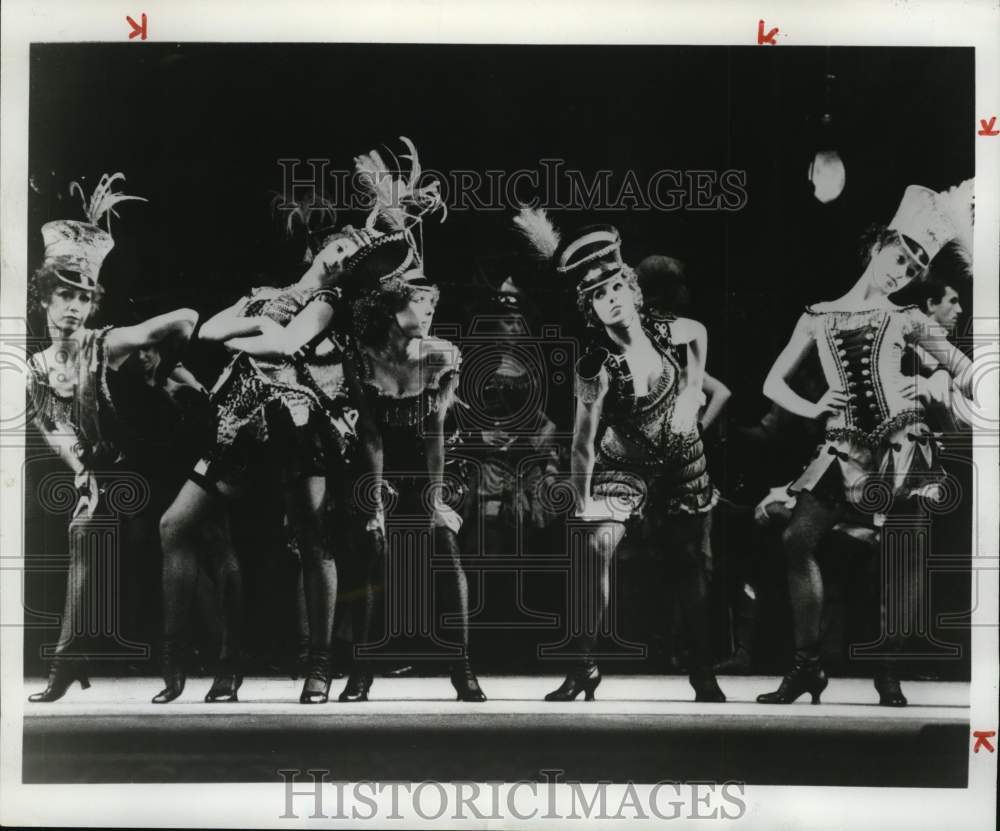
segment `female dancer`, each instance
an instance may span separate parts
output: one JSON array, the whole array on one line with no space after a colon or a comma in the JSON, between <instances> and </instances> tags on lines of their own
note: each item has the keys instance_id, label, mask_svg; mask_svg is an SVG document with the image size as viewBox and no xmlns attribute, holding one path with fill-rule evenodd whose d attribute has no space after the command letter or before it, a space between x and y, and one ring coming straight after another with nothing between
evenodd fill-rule
<instances>
[{"instance_id":1,"label":"female dancer","mask_svg":"<svg viewBox=\"0 0 1000 831\"><path fill-rule=\"evenodd\" d=\"M351 302L352 343L362 387L378 434L376 509L383 534L381 499L383 467L389 471L384 482L397 496L396 512L426 517L432 529L435 555L447 561L444 578L443 604L434 609L436 639L446 641L438 625L447 614L458 618L458 655L451 667L451 680L460 701L486 701L470 663L468 651L468 591L457 538L462 519L444 500L444 423L457 389L460 352L452 343L428 336L440 291L424 275L413 231L424 215L443 207L436 181L419 186L420 166L414 146L404 137L411 168L406 179L395 177L375 151L355 159L358 171L375 203L367 226L384 230L382 235L346 262L345 295ZM370 661L359 657L358 646L377 642L372 628L383 618L384 546L369 546L367 599L356 635L355 662L340 701L366 701L373 677Z\"/></svg>"},{"instance_id":2,"label":"female dancer","mask_svg":"<svg viewBox=\"0 0 1000 831\"><path fill-rule=\"evenodd\" d=\"M589 611L577 641L584 657L546 701L574 700L581 692L591 701L602 676L592 656L609 600L611 559L627 529L626 520L641 513L649 517L674 568L685 619L694 645L689 679L699 701L725 701L712 672L707 614L705 565L701 550L706 519L718 496L709 478L697 422L704 372L707 339L702 325L685 317L648 321L642 313L642 296L634 272L620 260L620 234L611 226L589 226L562 243L542 211L523 209L515 222L542 256L555 260L557 272L573 280L578 306L594 336L577 368L577 410L571 459L571 472L579 518L593 522L588 538L589 567L598 578L583 608ZM682 372L675 353L678 344L687 344L687 368Z\"/></svg>"},{"instance_id":3,"label":"female dancer","mask_svg":"<svg viewBox=\"0 0 1000 831\"><path fill-rule=\"evenodd\" d=\"M201 460L162 519L160 528L164 554L164 635L163 668L165 687L152 701L165 704L180 695L185 685L182 638L191 607L204 528L217 527L222 505L216 496L235 497L254 473L270 464L283 475L287 514L295 532L302 559L310 637L309 669L300 698L301 703L325 703L331 681L329 658L337 584L334 547L326 537L324 520L328 472L332 481L345 484L359 410L351 402L339 351L304 359L304 348L324 335L331 322L339 295L336 285L343 261L371 238L365 233L347 229L329 238L298 282L283 289L260 288L206 322L199 332L202 340L222 342L236 355L212 391L219 414L216 444L211 454ZM238 667L239 571L234 560L228 569L231 581L226 607L228 642L207 701L236 701L242 678ZM338 505L346 504L341 494L336 494Z\"/></svg>"},{"instance_id":4,"label":"female dancer","mask_svg":"<svg viewBox=\"0 0 1000 831\"><path fill-rule=\"evenodd\" d=\"M823 539L850 508L872 513L873 502L884 501L877 510L886 511L893 503L919 496L934 499L945 473L938 463L935 443L926 424L913 379L902 375L901 356L906 344L919 344L956 378L967 396L970 380L962 374L970 362L943 338L934 335L926 317L915 306L899 307L889 297L912 280L924 276L932 259L948 241L971 241L971 184L972 179L942 195L918 186L909 187L890 226L875 229L864 244L865 269L853 287L840 298L806 307L789 341L776 360L764 384L764 394L792 414L825 421L825 439L789 491L798 497L790 522L783 533L794 627L795 654L793 667L776 691L758 696L759 703L790 703L808 691L816 704L828 682L820 663L820 626L824 586L815 555ZM828 389L816 403L801 397L790 388L788 380L811 348L817 347ZM903 706L907 703L889 663L882 663L874 680L882 706Z\"/></svg>"},{"instance_id":5,"label":"female dancer","mask_svg":"<svg viewBox=\"0 0 1000 831\"><path fill-rule=\"evenodd\" d=\"M112 480L105 472L122 459L114 438L120 417L110 391L108 372L119 368L136 350L171 341L184 342L197 323L197 313L187 308L161 315L134 326L90 329L84 325L96 308L101 291L98 281L101 264L113 245L111 234L100 225L119 202L138 198L111 191L123 174L103 175L89 203L84 203L89 222L63 221L48 222L42 229L46 246L44 262L34 276L32 290L46 316L51 345L31 358L31 397L35 424L52 448L74 473L78 499L69 528L70 563L61 630L45 691L29 696L31 702L50 702L60 699L75 679L86 689L89 685L84 660L74 660L69 647L80 634L74 630L94 612L87 609L94 587L90 586L92 536L96 517L105 510L105 493ZM77 182L71 187L84 197Z\"/></svg>"},{"instance_id":6,"label":"female dancer","mask_svg":"<svg viewBox=\"0 0 1000 831\"><path fill-rule=\"evenodd\" d=\"M433 530L435 556L447 558L450 567L446 571L442 604L433 610L437 623L446 615L458 615L460 656L451 664L451 681L460 700L477 702L486 700L468 660L468 591L457 538L462 519L443 499L444 449L444 421L457 389L460 354L454 344L428 336L440 292L418 269L410 267L415 260L406 238L360 253L350 267L350 279L358 288L352 306L360 378L380 435L387 484L397 496L395 511L411 515L426 515ZM373 627L380 618L384 563L375 560L371 566L365 619L360 628L360 643L373 643ZM373 677L370 662L356 659L340 701L366 701ZM435 634L442 643L448 639L435 627Z\"/></svg>"}]
</instances>

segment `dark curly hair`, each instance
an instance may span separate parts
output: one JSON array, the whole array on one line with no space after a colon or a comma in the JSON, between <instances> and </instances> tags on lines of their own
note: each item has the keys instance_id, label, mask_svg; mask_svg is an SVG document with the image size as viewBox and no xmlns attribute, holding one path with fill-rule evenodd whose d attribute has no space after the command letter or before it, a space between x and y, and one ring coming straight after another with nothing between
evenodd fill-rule
<instances>
[{"instance_id":1,"label":"dark curly hair","mask_svg":"<svg viewBox=\"0 0 1000 831\"><path fill-rule=\"evenodd\" d=\"M588 326L596 328L603 326L593 309L593 290L583 293L577 292L577 307L583 316ZM628 265L623 265L621 272L624 282L636 293L636 303L637 311L642 312L644 304L643 293L637 276L634 270Z\"/></svg>"},{"instance_id":2,"label":"dark curly hair","mask_svg":"<svg viewBox=\"0 0 1000 831\"><path fill-rule=\"evenodd\" d=\"M58 270L49 263L38 268L28 282L29 311L41 311L44 303L48 302L56 289L62 287L68 287L68 285L60 279ZM104 294L103 286L97 285L95 289L91 291L92 299L91 316L96 315Z\"/></svg>"},{"instance_id":3,"label":"dark curly hair","mask_svg":"<svg viewBox=\"0 0 1000 831\"><path fill-rule=\"evenodd\" d=\"M404 309L418 292L430 289L438 296L439 292L438 286L428 285L415 286L400 277L396 277L384 283L378 290L369 292L351 303L354 334L364 344L373 346L385 344L395 320L395 315Z\"/></svg>"},{"instance_id":4,"label":"dark curly hair","mask_svg":"<svg viewBox=\"0 0 1000 831\"><path fill-rule=\"evenodd\" d=\"M859 257L862 270L866 269L876 251L899 240L899 235L897 231L880 224L873 224L868 227L859 238Z\"/></svg>"}]
</instances>

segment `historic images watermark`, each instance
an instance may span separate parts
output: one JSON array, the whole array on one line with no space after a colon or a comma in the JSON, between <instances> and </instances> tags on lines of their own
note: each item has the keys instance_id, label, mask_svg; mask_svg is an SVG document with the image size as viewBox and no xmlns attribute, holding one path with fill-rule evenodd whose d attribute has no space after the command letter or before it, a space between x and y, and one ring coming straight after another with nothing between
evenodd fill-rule
<instances>
[{"instance_id":1,"label":"historic images watermark","mask_svg":"<svg viewBox=\"0 0 1000 831\"><path fill-rule=\"evenodd\" d=\"M740 819L746 814L745 783L737 781L658 782L648 785L633 783L586 783L564 779L564 770L541 769L542 781L489 782L455 781L386 782L366 781L352 783L328 781L329 769L281 769L276 771L284 784L284 805L278 819L330 819L372 821L401 820L414 815L424 820L611 820Z\"/></svg>"},{"instance_id":2,"label":"historic images watermark","mask_svg":"<svg viewBox=\"0 0 1000 831\"><path fill-rule=\"evenodd\" d=\"M378 172L331 169L331 159L278 158L282 181L280 210L290 210L301 204L328 204L338 211L371 209L370 185L397 200L401 188L437 182L439 195L449 211L504 211L519 205L549 210L566 209L599 212L632 211L739 211L748 204L747 172L735 169L660 169L644 175L630 169L622 171L602 170L587 172L567 166L562 159L540 159L537 168L440 171L398 168Z\"/></svg>"}]
</instances>

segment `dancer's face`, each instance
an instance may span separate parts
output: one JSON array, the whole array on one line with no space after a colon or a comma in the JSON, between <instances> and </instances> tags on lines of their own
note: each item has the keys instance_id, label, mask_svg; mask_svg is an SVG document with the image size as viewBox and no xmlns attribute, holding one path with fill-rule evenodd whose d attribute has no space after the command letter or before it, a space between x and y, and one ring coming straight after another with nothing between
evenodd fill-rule
<instances>
[{"instance_id":1,"label":"dancer's face","mask_svg":"<svg viewBox=\"0 0 1000 831\"><path fill-rule=\"evenodd\" d=\"M427 336L432 323L438 300L438 293L434 287L421 287L415 291L405 307L396 314L396 321L405 336L412 338L421 338Z\"/></svg>"},{"instance_id":2,"label":"dancer's face","mask_svg":"<svg viewBox=\"0 0 1000 831\"><path fill-rule=\"evenodd\" d=\"M635 289L622 277L618 276L599 286L591 292L591 301L594 312L600 322L606 326L618 326L630 323L637 313L637 295Z\"/></svg>"},{"instance_id":3,"label":"dancer's face","mask_svg":"<svg viewBox=\"0 0 1000 831\"><path fill-rule=\"evenodd\" d=\"M45 310L50 327L56 328L64 335L71 334L80 328L90 315L93 305L93 293L83 289L74 288L67 285L61 285L54 289L47 301L43 301L43 306Z\"/></svg>"},{"instance_id":4,"label":"dancer's face","mask_svg":"<svg viewBox=\"0 0 1000 831\"><path fill-rule=\"evenodd\" d=\"M508 313L498 319L498 336L505 340L518 337L526 334L526 326L523 318L520 314L512 313Z\"/></svg>"},{"instance_id":5,"label":"dancer's face","mask_svg":"<svg viewBox=\"0 0 1000 831\"><path fill-rule=\"evenodd\" d=\"M950 331L954 329L962 310L958 293L948 285L940 302L936 304L932 302L928 303L928 312L934 322Z\"/></svg>"},{"instance_id":6,"label":"dancer's face","mask_svg":"<svg viewBox=\"0 0 1000 831\"><path fill-rule=\"evenodd\" d=\"M161 356L158 349L154 346L148 346L139 348L137 360L146 377L150 377L154 375L161 361Z\"/></svg>"},{"instance_id":7,"label":"dancer's face","mask_svg":"<svg viewBox=\"0 0 1000 831\"><path fill-rule=\"evenodd\" d=\"M318 264L322 265L325 276L333 278L340 273L346 260L359 250L360 246L358 241L348 235L337 235L325 247L318 252L315 259Z\"/></svg>"},{"instance_id":8,"label":"dancer's face","mask_svg":"<svg viewBox=\"0 0 1000 831\"><path fill-rule=\"evenodd\" d=\"M920 275L924 269L910 254L899 240L885 244L873 253L869 268L871 273L873 286L885 294L890 294L901 289L916 277Z\"/></svg>"}]
</instances>

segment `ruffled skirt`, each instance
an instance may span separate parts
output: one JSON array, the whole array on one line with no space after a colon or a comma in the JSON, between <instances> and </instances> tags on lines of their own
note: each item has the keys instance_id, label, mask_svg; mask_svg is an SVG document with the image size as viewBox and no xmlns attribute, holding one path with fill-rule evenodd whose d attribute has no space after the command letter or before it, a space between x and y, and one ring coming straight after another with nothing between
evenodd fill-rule
<instances>
[{"instance_id":1,"label":"ruffled skirt","mask_svg":"<svg viewBox=\"0 0 1000 831\"><path fill-rule=\"evenodd\" d=\"M863 512L874 514L889 512L894 503L915 497L937 500L943 499L947 474L939 462L939 447L933 434L924 423L916 421L891 433L876 446L850 435L828 434L800 475L787 489L792 495L806 490L825 500L845 502Z\"/></svg>"},{"instance_id":2,"label":"ruffled skirt","mask_svg":"<svg viewBox=\"0 0 1000 831\"><path fill-rule=\"evenodd\" d=\"M331 397L305 368L287 365L278 372L266 374L253 362L241 355L230 366L213 391L213 399L219 414L215 445L208 457L212 480L241 483L251 469L265 466L285 482L308 476L344 477L355 451L357 412L339 387L330 387Z\"/></svg>"}]
</instances>

